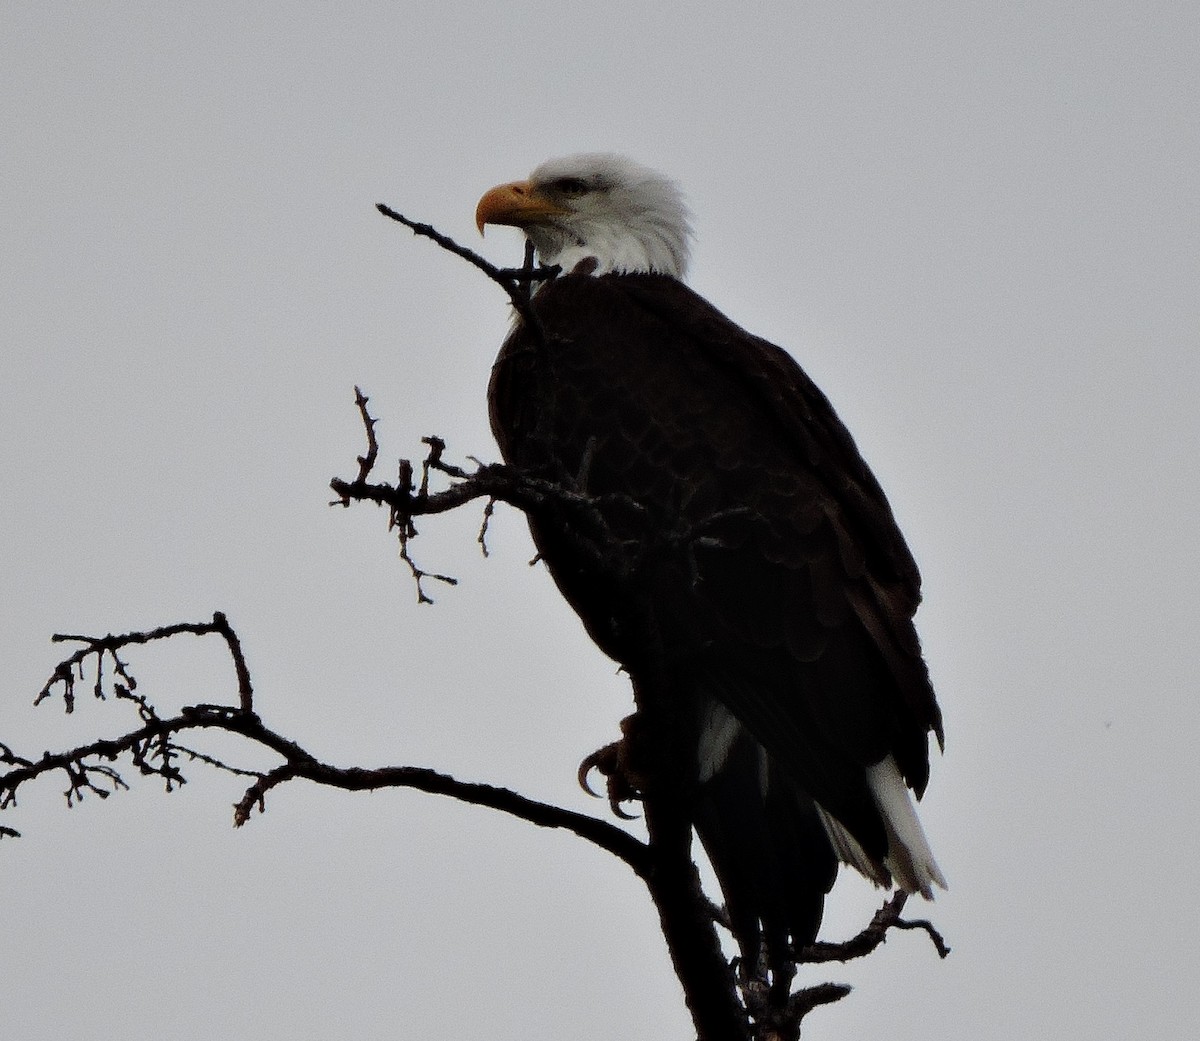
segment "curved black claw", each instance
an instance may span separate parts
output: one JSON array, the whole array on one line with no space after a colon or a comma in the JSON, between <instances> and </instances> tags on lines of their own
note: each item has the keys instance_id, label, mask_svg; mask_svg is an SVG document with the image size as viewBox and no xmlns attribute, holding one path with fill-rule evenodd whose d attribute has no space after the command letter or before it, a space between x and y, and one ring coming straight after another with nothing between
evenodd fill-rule
<instances>
[{"instance_id":1,"label":"curved black claw","mask_svg":"<svg viewBox=\"0 0 1200 1041\"><path fill-rule=\"evenodd\" d=\"M641 791L634 773L629 766L629 757L627 745L628 732L624 738L601 748L584 758L580 764L577 776L581 788L593 797L601 797L589 782L589 774L596 769L605 779L606 794L612 812L621 819L634 820L637 815L626 812L621 804L625 802L641 801ZM623 722L622 729L627 730Z\"/></svg>"}]
</instances>

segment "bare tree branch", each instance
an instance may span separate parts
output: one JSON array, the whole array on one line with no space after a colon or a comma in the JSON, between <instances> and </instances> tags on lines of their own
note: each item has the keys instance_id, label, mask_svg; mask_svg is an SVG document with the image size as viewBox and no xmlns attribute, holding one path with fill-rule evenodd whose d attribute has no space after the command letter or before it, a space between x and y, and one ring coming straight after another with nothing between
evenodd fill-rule
<instances>
[{"instance_id":1,"label":"bare tree branch","mask_svg":"<svg viewBox=\"0 0 1200 1041\"><path fill-rule=\"evenodd\" d=\"M909 895L901 891L894 894L876 913L869 924L857 935L841 943L818 942L798 952L797 962L811 964L836 961L844 962L869 955L885 941L890 929L910 930L915 929L926 931L941 958L947 957L950 950L940 933L926 920L905 920L900 917Z\"/></svg>"},{"instance_id":2,"label":"bare tree branch","mask_svg":"<svg viewBox=\"0 0 1200 1041\"><path fill-rule=\"evenodd\" d=\"M355 402L359 410L366 431L367 441L367 449L364 455L357 457L360 469L358 477L359 481L365 481L372 471L378 457L378 444L375 432L376 420L369 414L367 407L369 400L363 393L359 387L355 386Z\"/></svg>"},{"instance_id":3,"label":"bare tree branch","mask_svg":"<svg viewBox=\"0 0 1200 1041\"><path fill-rule=\"evenodd\" d=\"M527 245L523 267L515 269L499 268L472 250L459 244L449 237L437 231L432 225L411 220L383 203L377 203L376 207L381 214L404 225L419 236L429 238L442 248L465 260L483 272L506 292L514 308L530 326L538 331L539 339L543 338L540 325L530 306L532 286L555 277L561 271L557 266L535 267L532 247Z\"/></svg>"},{"instance_id":4,"label":"bare tree branch","mask_svg":"<svg viewBox=\"0 0 1200 1041\"><path fill-rule=\"evenodd\" d=\"M97 671L93 695L100 700L104 700L103 665L106 656L112 659L120 683L114 684L114 693L119 697L137 702L144 713L154 714L145 701L133 695L137 684L116 652L126 646L147 644L185 634L201 636L217 634L226 642L236 672L240 707L245 711L252 710L253 688L239 640L223 613L217 612L210 623L178 623L146 631L96 637L72 634L53 634L52 642L78 642L85 645L68 658L60 662L34 701L35 707L51 695L55 687L61 684L65 710L69 713L73 711L76 676L83 678L83 661L95 654Z\"/></svg>"},{"instance_id":5,"label":"bare tree branch","mask_svg":"<svg viewBox=\"0 0 1200 1041\"><path fill-rule=\"evenodd\" d=\"M89 792L103 798L127 785L113 764L126 755L141 774L162 776L168 789L187 782L176 761L179 756L226 771L256 778L235 808L235 825L248 821L255 806L262 810L267 792L285 782L298 779L350 791L405 788L446 796L466 803L494 809L542 827L565 829L621 859L642 877L649 868L647 846L610 822L529 798L499 786L461 781L432 769L409 766L374 768L340 767L325 763L294 741L267 727L253 709L249 674L238 637L223 614L216 613L211 622L178 624L147 631L97 637L65 635L55 639L82 642L85 646L60 664L36 699L40 703L61 683L65 700L88 656L115 658L120 650L185 634L221 636L234 663L238 687L238 705L202 704L187 706L174 716L161 717L144 696L135 697L141 725L118 737L98 740L64 752L47 752L37 759L21 756L0 743L0 762L14 767L0 775L0 810L15 805L19 788L47 774L60 770L68 777L67 801L70 806ZM278 755L284 761L266 773L232 766L178 743L178 735L207 729L236 734ZM136 686L124 663L113 686ZM97 696L106 701L109 690L100 690ZM5 828L0 834L14 836L14 830Z\"/></svg>"}]
</instances>

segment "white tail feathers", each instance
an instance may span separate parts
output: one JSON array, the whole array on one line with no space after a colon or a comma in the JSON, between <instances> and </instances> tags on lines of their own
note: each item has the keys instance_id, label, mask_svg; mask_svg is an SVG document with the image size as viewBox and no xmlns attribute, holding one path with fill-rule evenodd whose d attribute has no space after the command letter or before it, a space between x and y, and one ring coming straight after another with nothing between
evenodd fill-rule
<instances>
[{"instance_id":1,"label":"white tail feathers","mask_svg":"<svg viewBox=\"0 0 1200 1041\"><path fill-rule=\"evenodd\" d=\"M889 849L886 865L902 889L911 892L918 892L927 899L933 899L932 886L936 884L943 889L949 888L937 864L919 819L909 791L891 755L868 769L868 783L887 829Z\"/></svg>"},{"instance_id":2,"label":"white tail feathers","mask_svg":"<svg viewBox=\"0 0 1200 1041\"><path fill-rule=\"evenodd\" d=\"M934 885L947 890L946 880L937 865L907 787L891 755L867 770L868 785L885 826L888 840L888 853L882 865L871 859L842 824L818 806L821 819L837 856L879 886L887 887L889 873L899 888L932 899Z\"/></svg>"}]
</instances>

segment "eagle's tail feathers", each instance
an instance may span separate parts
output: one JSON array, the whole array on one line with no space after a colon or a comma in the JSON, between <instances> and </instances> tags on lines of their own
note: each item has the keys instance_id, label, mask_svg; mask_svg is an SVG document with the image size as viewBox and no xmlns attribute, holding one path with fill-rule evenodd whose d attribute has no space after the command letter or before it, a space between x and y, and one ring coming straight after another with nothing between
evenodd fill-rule
<instances>
[{"instance_id":1,"label":"eagle's tail feathers","mask_svg":"<svg viewBox=\"0 0 1200 1041\"><path fill-rule=\"evenodd\" d=\"M849 831L841 823L818 804L817 809L821 823L839 860L843 863L854 868L871 882L882 888L890 888L893 880L886 867L869 856Z\"/></svg>"},{"instance_id":2,"label":"eagle's tail feathers","mask_svg":"<svg viewBox=\"0 0 1200 1041\"><path fill-rule=\"evenodd\" d=\"M888 842L888 853L882 864L869 856L852 834L834 817L818 806L821 821L840 860L853 867L878 886L888 888L894 883L908 893L919 893L927 899L933 899L933 885L947 890L947 882L936 862L907 787L893 757L890 755L867 770L868 785L885 826Z\"/></svg>"},{"instance_id":3,"label":"eagle's tail feathers","mask_svg":"<svg viewBox=\"0 0 1200 1041\"><path fill-rule=\"evenodd\" d=\"M936 862L908 789L893 757L889 755L867 770L868 784L887 830L889 849L886 864L901 888L908 892L919 892L925 899L933 899L932 887L936 885L944 890L948 888L946 880Z\"/></svg>"}]
</instances>

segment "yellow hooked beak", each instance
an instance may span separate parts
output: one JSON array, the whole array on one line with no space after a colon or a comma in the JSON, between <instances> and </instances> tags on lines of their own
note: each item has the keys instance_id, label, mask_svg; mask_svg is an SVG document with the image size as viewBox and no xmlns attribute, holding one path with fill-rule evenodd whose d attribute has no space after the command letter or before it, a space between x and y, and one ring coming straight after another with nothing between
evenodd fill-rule
<instances>
[{"instance_id":1,"label":"yellow hooked beak","mask_svg":"<svg viewBox=\"0 0 1200 1041\"><path fill-rule=\"evenodd\" d=\"M538 192L530 181L517 181L494 187L484 194L477 205L476 214L477 228L482 236L486 224L523 227L545 221L549 218L566 215L571 211Z\"/></svg>"}]
</instances>

